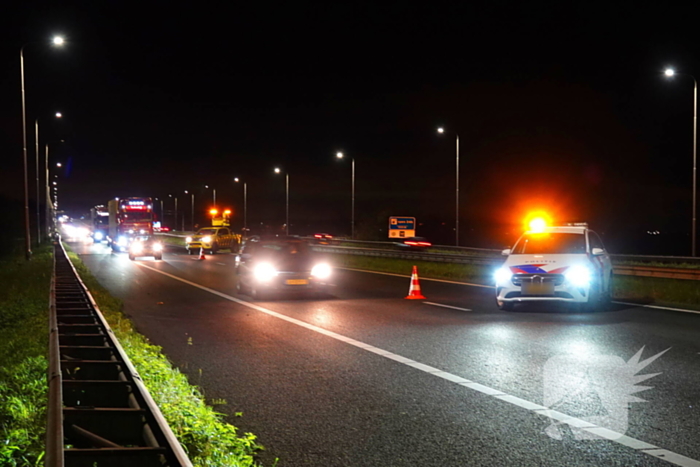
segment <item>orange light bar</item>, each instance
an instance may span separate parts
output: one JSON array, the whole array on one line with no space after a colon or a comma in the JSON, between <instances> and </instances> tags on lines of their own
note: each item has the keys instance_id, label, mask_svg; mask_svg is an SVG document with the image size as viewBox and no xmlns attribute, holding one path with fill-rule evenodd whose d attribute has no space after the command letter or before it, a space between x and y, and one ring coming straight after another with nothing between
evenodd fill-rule
<instances>
[{"instance_id":1,"label":"orange light bar","mask_svg":"<svg viewBox=\"0 0 700 467\"><path fill-rule=\"evenodd\" d=\"M216 209L212 209L208 212L213 216L214 216L218 214L218 210Z\"/></svg>"},{"instance_id":2,"label":"orange light bar","mask_svg":"<svg viewBox=\"0 0 700 467\"><path fill-rule=\"evenodd\" d=\"M226 215L231 215L232 211L228 209L224 211L223 214Z\"/></svg>"}]
</instances>

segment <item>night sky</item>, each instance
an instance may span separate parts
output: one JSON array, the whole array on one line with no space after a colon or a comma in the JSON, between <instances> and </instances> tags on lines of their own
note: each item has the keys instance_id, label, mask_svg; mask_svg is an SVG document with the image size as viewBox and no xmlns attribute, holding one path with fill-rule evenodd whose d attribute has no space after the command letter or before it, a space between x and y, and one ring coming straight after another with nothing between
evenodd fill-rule
<instances>
[{"instance_id":1,"label":"night sky","mask_svg":"<svg viewBox=\"0 0 700 467\"><path fill-rule=\"evenodd\" d=\"M560 2L546 3L322 2L89 2L15 2L0 14L0 53L6 65L0 71L0 152L2 163L1 198L23 201L19 50L26 42L25 63L31 200L34 204L34 119L39 118L42 156L45 142L65 139L65 143L51 143L52 163L60 159L67 166L59 174L59 207L76 217L113 197L146 196L165 198L165 210L173 210L172 193L189 222L190 200L183 190L194 190L198 221L211 202L212 192L203 186L216 187L218 206L234 208L236 228L242 223L242 185L232 183L235 175L248 182L248 226L278 228L284 221L284 177L273 173L275 165L289 172L291 232L301 234L325 231L339 235L350 233L350 162L336 160L336 150L356 159L356 231L366 237L386 237L386 216L416 216L419 234L448 245L454 242L455 199L455 131L460 136L460 228L462 245L492 247L506 246L520 230L520 219L531 209L545 209L560 221L587 221L602 234L613 252L690 254L692 185L693 79L685 75L669 80L661 74L666 65L689 74L698 73L697 9L684 9L667 2L646 8L639 2L603 4ZM68 42L61 50L49 46L53 34L64 34ZM435 129L442 125L451 133L439 136ZM51 117L56 110L65 115L59 122Z\"/></svg>"}]
</instances>

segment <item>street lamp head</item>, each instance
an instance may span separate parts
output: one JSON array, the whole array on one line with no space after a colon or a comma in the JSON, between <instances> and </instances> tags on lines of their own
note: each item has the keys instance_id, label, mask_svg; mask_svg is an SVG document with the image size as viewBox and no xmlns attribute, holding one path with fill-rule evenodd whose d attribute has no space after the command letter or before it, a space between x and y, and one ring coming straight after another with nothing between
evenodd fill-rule
<instances>
[{"instance_id":1,"label":"street lamp head","mask_svg":"<svg viewBox=\"0 0 700 467\"><path fill-rule=\"evenodd\" d=\"M278 174L281 172L280 168L275 168L274 171L277 175Z\"/></svg>"},{"instance_id":2,"label":"street lamp head","mask_svg":"<svg viewBox=\"0 0 700 467\"><path fill-rule=\"evenodd\" d=\"M60 167L58 168L62 167L62 163L61 162L57 162L56 167Z\"/></svg>"},{"instance_id":3,"label":"street lamp head","mask_svg":"<svg viewBox=\"0 0 700 467\"><path fill-rule=\"evenodd\" d=\"M341 152L337 152L336 156L338 157L336 158L342 159L344 156L345 155Z\"/></svg>"},{"instance_id":4,"label":"street lamp head","mask_svg":"<svg viewBox=\"0 0 700 467\"><path fill-rule=\"evenodd\" d=\"M234 180L234 182L238 182L241 180L237 177L235 177Z\"/></svg>"},{"instance_id":5,"label":"street lamp head","mask_svg":"<svg viewBox=\"0 0 700 467\"><path fill-rule=\"evenodd\" d=\"M675 70L671 68L667 68L664 72L665 76L670 77L674 76L675 74Z\"/></svg>"},{"instance_id":6,"label":"street lamp head","mask_svg":"<svg viewBox=\"0 0 700 467\"><path fill-rule=\"evenodd\" d=\"M443 127L439 127L437 130L438 133L443 134L445 130L444 129Z\"/></svg>"},{"instance_id":7,"label":"street lamp head","mask_svg":"<svg viewBox=\"0 0 700 467\"><path fill-rule=\"evenodd\" d=\"M63 37L61 36L56 36L52 39L52 43L57 46L62 46L64 43L65 42Z\"/></svg>"},{"instance_id":8,"label":"street lamp head","mask_svg":"<svg viewBox=\"0 0 700 467\"><path fill-rule=\"evenodd\" d=\"M56 118L62 118L62 113L60 112L56 112L55 115Z\"/></svg>"}]
</instances>

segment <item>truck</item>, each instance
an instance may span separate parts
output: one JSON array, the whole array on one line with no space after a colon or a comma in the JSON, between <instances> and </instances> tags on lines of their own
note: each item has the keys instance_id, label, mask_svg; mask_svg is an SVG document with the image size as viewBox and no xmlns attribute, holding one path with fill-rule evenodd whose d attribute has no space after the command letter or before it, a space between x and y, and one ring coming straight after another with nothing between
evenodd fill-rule
<instances>
[{"instance_id":1,"label":"truck","mask_svg":"<svg viewBox=\"0 0 700 467\"><path fill-rule=\"evenodd\" d=\"M152 198L148 197L144 198L140 197L130 197L128 198L116 198L108 202L109 231L108 232L107 240L113 251L126 251L132 239L136 236L152 236L154 232L153 226L154 220L153 203Z\"/></svg>"},{"instance_id":2,"label":"truck","mask_svg":"<svg viewBox=\"0 0 700 467\"><path fill-rule=\"evenodd\" d=\"M91 217L92 238L94 242L99 242L106 241L109 233L109 213L107 207L103 205L97 205L90 209Z\"/></svg>"}]
</instances>

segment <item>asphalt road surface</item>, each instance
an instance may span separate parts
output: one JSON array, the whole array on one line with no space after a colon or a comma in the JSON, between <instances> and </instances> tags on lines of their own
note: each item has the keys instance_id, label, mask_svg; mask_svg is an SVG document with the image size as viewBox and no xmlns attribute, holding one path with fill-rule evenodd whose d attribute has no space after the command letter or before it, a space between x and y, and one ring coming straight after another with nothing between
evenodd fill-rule
<instances>
[{"instance_id":1,"label":"asphalt road surface","mask_svg":"<svg viewBox=\"0 0 700 467\"><path fill-rule=\"evenodd\" d=\"M166 252L163 262L146 259L130 262L124 254L111 254L105 245L71 245L109 292L125 302L125 310L142 333L162 348L171 361L202 387L208 399L226 401L215 407L244 432L254 432L266 449L258 456L265 466L279 458L279 466L607 466L700 465L700 315L619 304L613 311L584 314L554 306L531 305L509 313L496 310L492 288L422 279L420 284L427 300L405 300L409 285L408 277L340 269L335 270L329 294L321 298L285 298L257 302L235 292L234 255L218 254L201 261L176 250Z\"/></svg>"}]
</instances>

